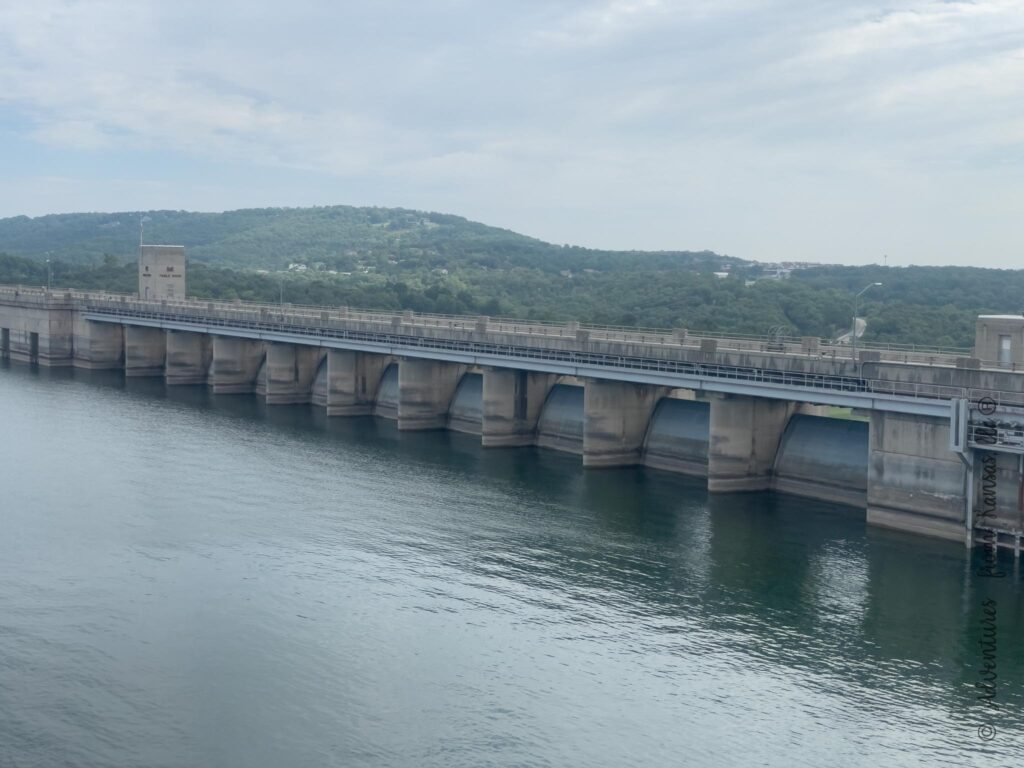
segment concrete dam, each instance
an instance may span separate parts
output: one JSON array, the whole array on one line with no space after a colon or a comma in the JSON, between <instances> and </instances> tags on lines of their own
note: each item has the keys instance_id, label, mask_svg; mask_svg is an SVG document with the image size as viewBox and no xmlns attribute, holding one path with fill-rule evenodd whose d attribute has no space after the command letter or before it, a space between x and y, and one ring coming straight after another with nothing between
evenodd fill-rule
<instances>
[{"instance_id":1,"label":"concrete dam","mask_svg":"<svg viewBox=\"0 0 1024 768\"><path fill-rule=\"evenodd\" d=\"M579 455L583 466L595 469L635 465L704 477L711 493L772 490L864 507L869 524L972 543L980 531L1018 552L1024 532L1024 318L979 318L979 339L974 356L923 350L865 348L857 355L811 338L784 340L698 335L683 331L647 331L493 319L233 303L0 287L0 356L34 364L122 370L128 377L163 377L168 386L201 385L218 394L254 394L270 405L308 404L336 417L373 415L397 421L398 430L448 429L479 436L483 447L535 446ZM983 358L989 342L1020 356L1021 361ZM851 408L861 419L830 418L830 407Z\"/></svg>"}]
</instances>

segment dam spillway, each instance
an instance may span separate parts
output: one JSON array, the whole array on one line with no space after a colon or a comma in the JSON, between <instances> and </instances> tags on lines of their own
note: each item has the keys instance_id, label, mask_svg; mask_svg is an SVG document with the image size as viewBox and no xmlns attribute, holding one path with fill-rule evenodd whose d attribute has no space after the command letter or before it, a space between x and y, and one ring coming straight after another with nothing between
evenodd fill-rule
<instances>
[{"instance_id":1,"label":"dam spillway","mask_svg":"<svg viewBox=\"0 0 1024 768\"><path fill-rule=\"evenodd\" d=\"M950 539L973 542L983 462L1006 489L984 513L984 528L1018 545L1024 536L1023 473L1018 459L1024 452L1024 372L988 367L982 360L863 350L856 359L843 359L811 339L768 347L740 339L693 338L686 332L653 332L469 318L182 300L143 301L126 296L0 288L0 357L31 363L122 370L127 377L162 377L169 386L207 385L214 394L254 394L270 405L312 404L332 416L375 415L396 420L399 431L447 428L479 435L483 447L541 446L580 455L585 468L640 466L707 477L710 493L777 490L866 506L867 523ZM832 406L855 410L856 424L804 418Z\"/></svg>"},{"instance_id":2,"label":"dam spillway","mask_svg":"<svg viewBox=\"0 0 1024 768\"><path fill-rule=\"evenodd\" d=\"M705 402L664 397L659 403L652 416L645 441L644 456L645 465L664 470L703 476L707 476L710 427L710 405Z\"/></svg>"},{"instance_id":3,"label":"dam spillway","mask_svg":"<svg viewBox=\"0 0 1024 768\"><path fill-rule=\"evenodd\" d=\"M579 454L583 453L584 429L584 387L561 383L553 386L543 406L537 428L537 444L542 447L566 452Z\"/></svg>"}]
</instances>

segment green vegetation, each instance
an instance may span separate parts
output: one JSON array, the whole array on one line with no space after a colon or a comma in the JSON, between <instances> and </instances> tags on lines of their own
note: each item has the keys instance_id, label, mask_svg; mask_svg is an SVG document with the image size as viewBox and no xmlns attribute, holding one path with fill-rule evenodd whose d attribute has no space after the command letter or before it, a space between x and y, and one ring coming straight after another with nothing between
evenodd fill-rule
<instances>
[{"instance_id":1,"label":"green vegetation","mask_svg":"<svg viewBox=\"0 0 1024 768\"><path fill-rule=\"evenodd\" d=\"M794 270L789 280L764 280L761 265L709 252L614 252L555 245L453 216L396 209L337 207L305 209L258 209L215 214L166 211L107 214L72 214L0 220L0 254L0 283L46 284L45 258L51 258L54 285L133 292L140 217L145 216L146 241L185 244L190 257L190 294L210 298L277 301L283 289L285 302L558 320L577 319L586 323L763 334L781 327L788 334L833 337L849 328L853 295L871 281L885 284L862 297L859 311L869 320L865 340L969 348L976 315L983 312L1019 312L1024 304L1024 271L923 267L822 267ZM290 264L306 265L305 271L286 271ZM725 279L714 272L730 271Z\"/></svg>"},{"instance_id":2,"label":"green vegetation","mask_svg":"<svg viewBox=\"0 0 1024 768\"><path fill-rule=\"evenodd\" d=\"M870 421L869 416L859 412L855 414L852 408L840 407L829 407L828 416L832 418L859 421Z\"/></svg>"}]
</instances>

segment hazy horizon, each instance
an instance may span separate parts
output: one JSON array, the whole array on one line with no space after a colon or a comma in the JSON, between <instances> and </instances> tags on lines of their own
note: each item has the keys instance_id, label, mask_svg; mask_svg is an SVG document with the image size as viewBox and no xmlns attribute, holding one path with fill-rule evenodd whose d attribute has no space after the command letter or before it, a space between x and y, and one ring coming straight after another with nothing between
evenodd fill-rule
<instances>
[{"instance_id":1,"label":"hazy horizon","mask_svg":"<svg viewBox=\"0 0 1024 768\"><path fill-rule=\"evenodd\" d=\"M1017 268L1024 245L1020 214L1024 204L1024 0L853 2L792 2L628 0L525 2L511 6L452 0L425 5L396 0L370 6L312 0L284 3L106 2L94 4L43 0L0 8L0 117L5 174L0 183L0 217L93 211L206 210L344 204L446 212L555 243L614 250L705 250L755 261L916 264Z\"/></svg>"}]
</instances>

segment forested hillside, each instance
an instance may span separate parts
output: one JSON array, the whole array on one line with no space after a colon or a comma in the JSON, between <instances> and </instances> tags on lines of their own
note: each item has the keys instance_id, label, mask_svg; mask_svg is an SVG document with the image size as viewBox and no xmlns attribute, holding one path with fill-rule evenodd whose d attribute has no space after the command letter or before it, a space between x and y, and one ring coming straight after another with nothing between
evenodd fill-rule
<instances>
[{"instance_id":1,"label":"forested hillside","mask_svg":"<svg viewBox=\"0 0 1024 768\"><path fill-rule=\"evenodd\" d=\"M761 265L707 252L613 252L558 246L453 216L394 209L334 207L310 209L268 209L212 214L155 212L145 213L146 241L185 244L190 257L190 294L202 297L274 301L305 303L559 320L574 319L592 323L763 334L780 327L793 334L833 337L849 328L855 293L873 281L884 283L863 296L859 312L869 320L865 339L942 346L971 346L975 315L984 312L1020 312L1024 306L1024 271L926 267L819 267L793 270L789 279L765 280ZM135 258L141 214L74 214L0 220L0 254L0 281L40 285L47 281L45 259L50 255L54 285L133 291L136 285ZM304 264L304 269L287 270L289 264Z\"/></svg>"},{"instance_id":2,"label":"forested hillside","mask_svg":"<svg viewBox=\"0 0 1024 768\"><path fill-rule=\"evenodd\" d=\"M142 224L146 242L186 245L190 260L225 266L278 269L291 263L320 264L336 271L410 271L451 267L494 269L528 268L546 271L595 269L604 271L628 268L639 259L647 268L662 269L687 264L713 271L724 261L733 261L709 252L619 252L563 247L452 215L398 209L336 207L255 209L215 213L171 211L57 214L34 218L22 217L0 219L0 252L29 257L51 256L68 262L97 263L107 254L124 259L136 256Z\"/></svg>"}]
</instances>

